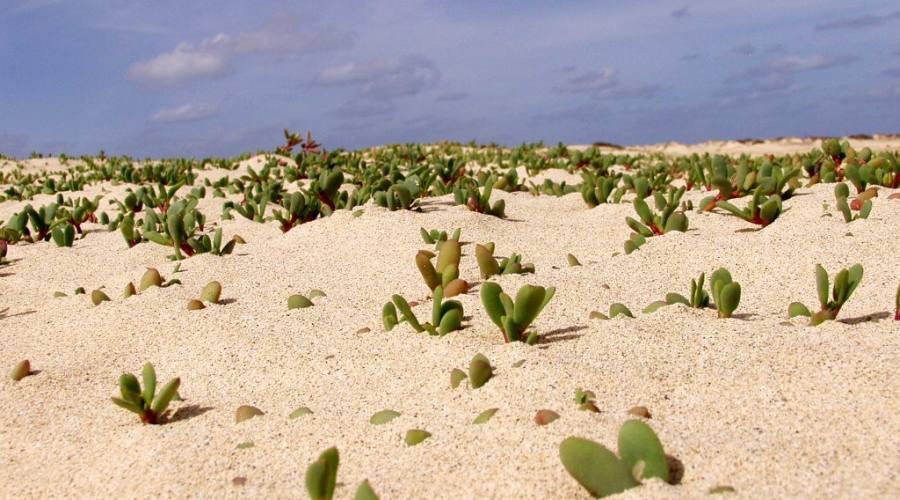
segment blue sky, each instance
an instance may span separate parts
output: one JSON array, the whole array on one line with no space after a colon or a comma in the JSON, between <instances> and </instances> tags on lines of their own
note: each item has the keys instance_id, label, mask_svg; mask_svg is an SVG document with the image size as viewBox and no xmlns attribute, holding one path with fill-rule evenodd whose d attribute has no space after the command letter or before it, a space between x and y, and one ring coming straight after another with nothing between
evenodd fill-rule
<instances>
[{"instance_id":1,"label":"blue sky","mask_svg":"<svg viewBox=\"0 0 900 500\"><path fill-rule=\"evenodd\" d=\"M855 2L837 1L539 1L416 0L315 2L263 0L4 0L0 16L0 152L20 156L35 150L45 152L130 154L137 156L224 156L277 146L283 128L312 132L328 148L449 139L514 145L526 141L639 143L795 135L900 132L900 5L894 0Z\"/></svg>"}]
</instances>

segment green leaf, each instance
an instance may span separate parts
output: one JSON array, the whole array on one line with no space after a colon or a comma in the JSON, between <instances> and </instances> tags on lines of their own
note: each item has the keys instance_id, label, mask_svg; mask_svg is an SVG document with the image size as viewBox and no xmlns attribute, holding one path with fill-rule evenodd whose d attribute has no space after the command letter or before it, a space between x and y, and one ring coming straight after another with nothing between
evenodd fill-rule
<instances>
[{"instance_id":1,"label":"green leaf","mask_svg":"<svg viewBox=\"0 0 900 500\"><path fill-rule=\"evenodd\" d=\"M628 470L634 471L639 462L644 462L640 477L634 477L639 480L657 477L668 483L671 479L669 466L662 445L653 430L645 422L638 420L629 420L623 424L619 431L618 442L618 449L621 460Z\"/></svg>"},{"instance_id":2,"label":"green leaf","mask_svg":"<svg viewBox=\"0 0 900 500\"><path fill-rule=\"evenodd\" d=\"M570 475L593 496L599 498L619 493L638 485L628 468L608 449L602 445L586 439L575 437L569 437L560 444L559 450L560 458L565 468Z\"/></svg>"},{"instance_id":3,"label":"green leaf","mask_svg":"<svg viewBox=\"0 0 900 500\"><path fill-rule=\"evenodd\" d=\"M491 408L481 412L472 422L474 424L483 424L489 421L497 412L499 408Z\"/></svg>"},{"instance_id":4,"label":"green leaf","mask_svg":"<svg viewBox=\"0 0 900 500\"><path fill-rule=\"evenodd\" d=\"M400 413L390 409L386 409L373 414L370 418L370 424L375 425L381 425L386 424L393 420L401 415Z\"/></svg>"}]
</instances>

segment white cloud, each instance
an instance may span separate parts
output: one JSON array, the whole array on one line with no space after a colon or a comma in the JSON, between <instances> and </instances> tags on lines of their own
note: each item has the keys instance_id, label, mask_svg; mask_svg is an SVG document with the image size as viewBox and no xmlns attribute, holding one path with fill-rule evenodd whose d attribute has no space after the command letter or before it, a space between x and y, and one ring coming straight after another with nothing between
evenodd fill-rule
<instances>
[{"instance_id":1,"label":"white cloud","mask_svg":"<svg viewBox=\"0 0 900 500\"><path fill-rule=\"evenodd\" d=\"M215 106L207 105L196 105L188 103L177 107L161 109L152 115L150 121L157 123L165 123L195 121L210 117L216 114L217 110Z\"/></svg>"},{"instance_id":2,"label":"white cloud","mask_svg":"<svg viewBox=\"0 0 900 500\"><path fill-rule=\"evenodd\" d=\"M160 85L169 85L196 78L220 76L226 73L230 66L232 40L226 34L219 34L214 37L205 40L196 46L185 43L180 44L171 52L161 54L147 61L140 61L132 65L127 74L128 78L134 81Z\"/></svg>"},{"instance_id":3,"label":"white cloud","mask_svg":"<svg viewBox=\"0 0 900 500\"><path fill-rule=\"evenodd\" d=\"M392 60L374 60L362 63L353 62L324 69L313 82L320 85L346 85L357 86L359 95L376 99L386 99L414 95L437 86L442 76L440 72L430 60L418 55L408 55Z\"/></svg>"},{"instance_id":4,"label":"white cloud","mask_svg":"<svg viewBox=\"0 0 900 500\"><path fill-rule=\"evenodd\" d=\"M138 61L131 65L126 75L128 79L143 84L154 86L168 86L195 79L220 77L228 73L237 57L268 53L300 55L307 53L351 47L355 43L356 33L331 28L312 31L300 31L296 29L296 19L289 16L275 20L270 20L257 30L242 32L234 36L222 33L203 40L199 44L181 43L174 50L160 54L147 60Z\"/></svg>"},{"instance_id":5,"label":"white cloud","mask_svg":"<svg viewBox=\"0 0 900 500\"><path fill-rule=\"evenodd\" d=\"M592 71L588 71L568 79L563 84L553 87L555 91L567 93L576 93L595 92L613 88L619 85L618 76L618 71L613 68L601 68L600 70Z\"/></svg>"}]
</instances>

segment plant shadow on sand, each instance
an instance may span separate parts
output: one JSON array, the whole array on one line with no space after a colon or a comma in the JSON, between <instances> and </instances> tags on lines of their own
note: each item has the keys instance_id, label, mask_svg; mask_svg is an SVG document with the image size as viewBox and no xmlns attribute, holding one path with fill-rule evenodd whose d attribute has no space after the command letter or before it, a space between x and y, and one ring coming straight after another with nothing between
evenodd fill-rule
<instances>
[{"instance_id":1,"label":"plant shadow on sand","mask_svg":"<svg viewBox=\"0 0 900 500\"><path fill-rule=\"evenodd\" d=\"M881 312L849 318L844 318L837 320L838 322L850 325L854 325L871 321L878 321L889 318L892 314L888 312Z\"/></svg>"},{"instance_id":2,"label":"plant shadow on sand","mask_svg":"<svg viewBox=\"0 0 900 500\"><path fill-rule=\"evenodd\" d=\"M587 329L587 325L576 325L568 327L552 330L541 335L541 339L538 345L543 345L570 340L576 339L582 336L582 334L575 334L573 333Z\"/></svg>"},{"instance_id":3,"label":"plant shadow on sand","mask_svg":"<svg viewBox=\"0 0 900 500\"><path fill-rule=\"evenodd\" d=\"M214 409L213 407L203 406L196 404L192 404L180 407L166 419L166 423L172 423L180 421L184 421L204 414Z\"/></svg>"},{"instance_id":4,"label":"plant shadow on sand","mask_svg":"<svg viewBox=\"0 0 900 500\"><path fill-rule=\"evenodd\" d=\"M12 314L7 314L10 308L0 309L0 320L18 316L30 315L35 313L38 311L30 310Z\"/></svg>"}]
</instances>

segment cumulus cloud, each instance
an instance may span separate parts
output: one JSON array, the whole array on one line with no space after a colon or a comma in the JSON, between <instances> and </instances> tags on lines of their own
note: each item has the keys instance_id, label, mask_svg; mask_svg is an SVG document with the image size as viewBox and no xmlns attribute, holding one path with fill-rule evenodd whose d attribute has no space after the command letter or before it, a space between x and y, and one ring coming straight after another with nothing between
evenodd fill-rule
<instances>
[{"instance_id":1,"label":"cumulus cloud","mask_svg":"<svg viewBox=\"0 0 900 500\"><path fill-rule=\"evenodd\" d=\"M619 84L618 77L618 70L611 68L602 68L599 70L594 70L585 72L567 79L566 81L561 84L554 87L554 91L565 93L587 93L599 91L615 87Z\"/></svg>"},{"instance_id":2,"label":"cumulus cloud","mask_svg":"<svg viewBox=\"0 0 900 500\"><path fill-rule=\"evenodd\" d=\"M156 123L166 123L195 121L211 117L217 113L217 107L209 105L196 105L188 103L180 106L169 108L163 108L152 115L150 121Z\"/></svg>"},{"instance_id":3,"label":"cumulus cloud","mask_svg":"<svg viewBox=\"0 0 900 500\"><path fill-rule=\"evenodd\" d=\"M231 35L221 33L197 43L180 43L172 51L163 53L151 58L133 63L127 71L127 78L138 83L154 86L168 86L195 79L221 77L230 71L236 59L242 56L270 53L297 55L351 47L355 43L356 33L333 28L308 31L298 31L296 20L289 16L265 23L260 29Z\"/></svg>"},{"instance_id":4,"label":"cumulus cloud","mask_svg":"<svg viewBox=\"0 0 900 500\"><path fill-rule=\"evenodd\" d=\"M872 15L870 14L838 20L830 22L815 25L814 29L817 31L846 30L852 30L863 29L882 25L888 22L896 19L900 19L900 11L896 11L886 15Z\"/></svg>"},{"instance_id":5,"label":"cumulus cloud","mask_svg":"<svg viewBox=\"0 0 900 500\"><path fill-rule=\"evenodd\" d=\"M360 63L354 62L327 68L321 71L314 80L316 84L326 86L355 86L359 95L375 99L388 99L414 95L435 88L441 79L441 73L431 61L420 55L406 55L396 59L386 60L374 60Z\"/></svg>"},{"instance_id":6,"label":"cumulus cloud","mask_svg":"<svg viewBox=\"0 0 900 500\"><path fill-rule=\"evenodd\" d=\"M346 87L354 89L352 97L335 111L339 114L349 114L355 116L373 116L391 114L396 108L394 100L401 98L414 96L436 88L443 75L431 60L419 55L411 54L392 59L379 59L362 62L352 62L327 68L321 71L312 81L313 85L329 87Z\"/></svg>"}]
</instances>

